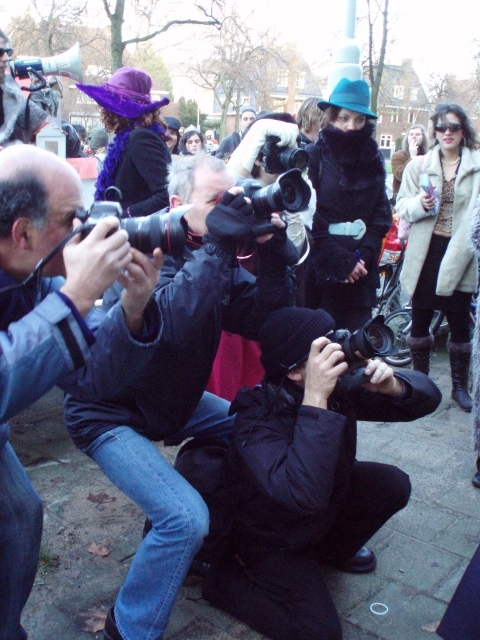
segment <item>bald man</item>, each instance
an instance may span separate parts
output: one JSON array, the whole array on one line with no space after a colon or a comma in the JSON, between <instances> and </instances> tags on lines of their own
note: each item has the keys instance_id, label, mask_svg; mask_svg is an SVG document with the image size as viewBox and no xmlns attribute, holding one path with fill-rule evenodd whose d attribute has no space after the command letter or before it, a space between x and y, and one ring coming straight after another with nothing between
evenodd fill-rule
<instances>
[{"instance_id":1,"label":"bald man","mask_svg":"<svg viewBox=\"0 0 480 640\"><path fill-rule=\"evenodd\" d=\"M119 223L113 216L102 219L85 239L76 236L44 266L41 279L35 278L25 282L40 260L46 257L80 222L75 220L76 211L83 206L82 186L78 175L65 161L50 153L28 145L11 146L0 152L0 526L0 640L23 640L28 636L19 621L35 577L42 530L42 508L41 501L9 443L9 427L5 421L34 402L55 384L77 397L94 400L110 397L137 377L152 356L160 331L160 314L151 297L163 258L159 249L152 260L130 247L125 230L117 230ZM107 316L93 308L95 302L117 278L125 288L125 295Z\"/></svg>"}]
</instances>

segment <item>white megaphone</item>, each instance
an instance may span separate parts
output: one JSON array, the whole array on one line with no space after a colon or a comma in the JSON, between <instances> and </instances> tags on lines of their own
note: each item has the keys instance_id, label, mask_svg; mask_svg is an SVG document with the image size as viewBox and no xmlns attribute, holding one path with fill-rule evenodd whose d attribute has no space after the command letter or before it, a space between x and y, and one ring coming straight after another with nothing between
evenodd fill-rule
<instances>
[{"instance_id":1,"label":"white megaphone","mask_svg":"<svg viewBox=\"0 0 480 640\"><path fill-rule=\"evenodd\" d=\"M58 75L68 77L80 82L82 81L82 73L79 43L77 43L67 51L59 55L45 58L34 57L18 56L16 60L9 62L10 70L12 75L22 79L28 78L32 71L42 75Z\"/></svg>"}]
</instances>

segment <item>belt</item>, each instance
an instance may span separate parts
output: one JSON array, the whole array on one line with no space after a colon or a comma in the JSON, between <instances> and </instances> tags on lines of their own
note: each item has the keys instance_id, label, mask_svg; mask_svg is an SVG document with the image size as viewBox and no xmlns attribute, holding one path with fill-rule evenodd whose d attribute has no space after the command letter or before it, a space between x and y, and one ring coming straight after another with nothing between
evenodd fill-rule
<instances>
[{"instance_id":1,"label":"belt","mask_svg":"<svg viewBox=\"0 0 480 640\"><path fill-rule=\"evenodd\" d=\"M338 223L330 224L328 228L330 234L334 235L338 235L351 236L355 239L359 240L365 235L366 229L366 225L364 221L360 219L358 219L353 222Z\"/></svg>"}]
</instances>

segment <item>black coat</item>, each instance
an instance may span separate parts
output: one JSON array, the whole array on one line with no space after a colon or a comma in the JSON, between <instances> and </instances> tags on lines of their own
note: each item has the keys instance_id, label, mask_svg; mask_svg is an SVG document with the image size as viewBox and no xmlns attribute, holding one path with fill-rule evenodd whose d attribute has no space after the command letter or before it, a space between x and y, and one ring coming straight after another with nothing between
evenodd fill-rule
<instances>
[{"instance_id":1,"label":"black coat","mask_svg":"<svg viewBox=\"0 0 480 640\"><path fill-rule=\"evenodd\" d=\"M166 144L154 131L141 127L136 127L130 134L123 153L115 172L114 185L122 191L123 198L120 204L124 210L129 209L131 217L146 216L161 210L169 205L168 186L167 182L168 166L171 161L170 153Z\"/></svg>"},{"instance_id":2,"label":"black coat","mask_svg":"<svg viewBox=\"0 0 480 640\"><path fill-rule=\"evenodd\" d=\"M385 188L386 175L383 157L372 135L372 125L368 122L361 130L346 133L330 124L322 130L316 142L305 147L310 156L309 175L316 192L317 205L313 220L312 234L315 243L311 255L312 266L319 286L333 286L346 279L357 263L356 249L364 261L369 274L348 287L349 302L353 306L374 306L376 289L379 285L378 261L383 239L392 224L392 215ZM329 235L328 224L352 221L362 219L368 228L362 239L356 240L349 236ZM341 295L345 296L345 287L341 286Z\"/></svg>"},{"instance_id":3,"label":"black coat","mask_svg":"<svg viewBox=\"0 0 480 640\"><path fill-rule=\"evenodd\" d=\"M274 385L241 391L232 405L232 411L237 411L233 441L229 449L224 478L218 490L219 502L233 509L233 522L232 539L239 549L246 545L279 549L301 549L321 542L329 530L340 508L345 502L349 488L349 476L354 464L356 452L356 420L389 421L411 421L434 411L441 399L440 391L428 377L418 372L402 371L394 374L403 381L407 389L407 398L400 400L360 388L330 399L330 411L302 405L303 391L292 384L280 390ZM266 412L268 404L273 402L273 410Z\"/></svg>"},{"instance_id":4,"label":"black coat","mask_svg":"<svg viewBox=\"0 0 480 640\"><path fill-rule=\"evenodd\" d=\"M165 439L184 427L194 412L207 384L216 354L222 330L240 334L248 339L257 339L260 328L272 310L293 305L295 293L295 279L288 266L287 244L273 247L267 243L258 247L259 269L257 279L250 274L228 255L211 243L198 248L188 243L180 260L166 254L155 295L163 323L160 343L148 366L136 384L126 389L118 396L102 403L86 403L71 397L65 402L65 418L68 430L76 445L82 449L97 437L115 426L127 425L155 441ZM104 294L104 308L109 309L121 296L121 286L114 286Z\"/></svg>"}]
</instances>

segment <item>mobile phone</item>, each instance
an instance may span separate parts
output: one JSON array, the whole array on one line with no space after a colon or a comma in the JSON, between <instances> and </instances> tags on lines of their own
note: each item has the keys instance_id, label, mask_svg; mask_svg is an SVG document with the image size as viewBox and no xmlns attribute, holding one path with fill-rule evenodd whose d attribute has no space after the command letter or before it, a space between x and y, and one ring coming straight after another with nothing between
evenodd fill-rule
<instances>
[{"instance_id":1,"label":"mobile phone","mask_svg":"<svg viewBox=\"0 0 480 640\"><path fill-rule=\"evenodd\" d=\"M431 191L432 187L429 177L425 174L421 174L419 180L419 186L429 195L431 195Z\"/></svg>"}]
</instances>

